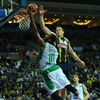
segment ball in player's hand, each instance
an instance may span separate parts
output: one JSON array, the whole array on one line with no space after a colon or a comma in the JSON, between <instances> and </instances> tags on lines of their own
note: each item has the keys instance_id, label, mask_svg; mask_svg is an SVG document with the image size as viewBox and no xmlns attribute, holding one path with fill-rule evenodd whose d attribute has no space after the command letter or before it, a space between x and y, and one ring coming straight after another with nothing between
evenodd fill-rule
<instances>
[{"instance_id":1,"label":"ball in player's hand","mask_svg":"<svg viewBox=\"0 0 100 100\"><path fill-rule=\"evenodd\" d=\"M33 12L38 12L38 7L34 2L32 5L32 3L28 5L28 9Z\"/></svg>"}]
</instances>

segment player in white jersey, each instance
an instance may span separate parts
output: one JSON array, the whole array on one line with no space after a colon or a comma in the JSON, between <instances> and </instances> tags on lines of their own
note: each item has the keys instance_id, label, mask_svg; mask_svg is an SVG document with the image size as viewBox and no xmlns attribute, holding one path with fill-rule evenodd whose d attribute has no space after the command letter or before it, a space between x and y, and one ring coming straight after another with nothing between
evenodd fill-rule
<instances>
[{"instance_id":1,"label":"player in white jersey","mask_svg":"<svg viewBox=\"0 0 100 100\"><path fill-rule=\"evenodd\" d=\"M56 64L56 60L58 56L58 53L56 48L52 45L51 45L47 42L46 42L44 51L43 52L42 57L39 62L41 70L42 69L43 70L52 66L55 64Z\"/></svg>"},{"instance_id":2,"label":"player in white jersey","mask_svg":"<svg viewBox=\"0 0 100 100\"><path fill-rule=\"evenodd\" d=\"M73 75L73 86L77 89L79 93L79 97L77 97L72 93L70 93L70 100L88 100L89 98L89 94L85 85L81 83L79 83L79 78L78 73L77 73Z\"/></svg>"},{"instance_id":3,"label":"player in white jersey","mask_svg":"<svg viewBox=\"0 0 100 100\"><path fill-rule=\"evenodd\" d=\"M36 41L40 48L40 50L42 50L44 51L40 54L42 55L40 61L39 60L40 67L44 81L44 83L49 93L54 100L63 100L58 94L58 90L65 88L66 88L77 96L78 96L78 91L73 87L71 85L69 81L66 77L61 68L59 67L61 66L56 65L56 61L58 56L58 54L57 50L55 46L53 46L53 43L56 39L56 37L52 35L47 35L49 36L45 37L45 41L43 40L38 32L34 19L34 16L35 12L33 13L32 9L31 11L32 6L33 5L27 7L28 11L31 21L31 24L32 30L34 34L34 36L37 41Z\"/></svg>"}]
</instances>

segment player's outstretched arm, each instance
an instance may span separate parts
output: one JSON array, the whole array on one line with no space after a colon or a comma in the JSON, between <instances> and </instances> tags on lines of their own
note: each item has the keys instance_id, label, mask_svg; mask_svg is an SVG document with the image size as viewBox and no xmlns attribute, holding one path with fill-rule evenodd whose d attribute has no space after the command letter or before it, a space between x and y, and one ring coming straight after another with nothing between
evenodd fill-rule
<instances>
[{"instance_id":1,"label":"player's outstretched arm","mask_svg":"<svg viewBox=\"0 0 100 100\"><path fill-rule=\"evenodd\" d=\"M77 63L78 61L81 67L85 67L85 65L84 61L82 61L74 51L70 45L69 46L69 52L72 58L73 57L75 61L76 59Z\"/></svg>"},{"instance_id":2,"label":"player's outstretched arm","mask_svg":"<svg viewBox=\"0 0 100 100\"><path fill-rule=\"evenodd\" d=\"M47 10L44 10L44 8L41 4L39 7L40 20L40 25L43 30L45 34L52 34L52 31L48 28L45 26L44 15Z\"/></svg>"},{"instance_id":3,"label":"player's outstretched arm","mask_svg":"<svg viewBox=\"0 0 100 100\"><path fill-rule=\"evenodd\" d=\"M44 45L44 41L41 37L38 31L37 27L35 23L34 17L35 13L38 13L33 9L35 9L34 5L35 6L37 5L35 4L31 5L30 7L30 4L27 8L31 22L31 28L34 34L34 36L36 39L39 46L43 46Z\"/></svg>"},{"instance_id":4,"label":"player's outstretched arm","mask_svg":"<svg viewBox=\"0 0 100 100\"><path fill-rule=\"evenodd\" d=\"M83 84L83 91L85 94L84 100L88 100L90 96L86 86Z\"/></svg>"}]
</instances>

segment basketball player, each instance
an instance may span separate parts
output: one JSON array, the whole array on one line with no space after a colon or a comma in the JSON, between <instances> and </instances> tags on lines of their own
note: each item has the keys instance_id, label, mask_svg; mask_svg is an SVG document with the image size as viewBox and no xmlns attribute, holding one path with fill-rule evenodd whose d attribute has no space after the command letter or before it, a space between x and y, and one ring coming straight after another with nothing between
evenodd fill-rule
<instances>
[{"instance_id":1,"label":"basketball player","mask_svg":"<svg viewBox=\"0 0 100 100\"><path fill-rule=\"evenodd\" d=\"M87 90L86 86L84 84L80 83L79 82L79 77L78 73L77 73L73 75L73 86L78 90L79 94L79 96L80 100L88 100L89 98L89 92ZM68 100L78 100L78 98L72 93L70 93L70 99Z\"/></svg>"},{"instance_id":2,"label":"basketball player","mask_svg":"<svg viewBox=\"0 0 100 100\"><path fill-rule=\"evenodd\" d=\"M56 39L56 36L50 35L46 35L45 38L45 42L44 39L40 38L42 37L40 36L38 31L34 20L34 16L35 12L33 14L33 10L31 10L32 9L35 7L32 7L31 5L31 9L29 9L30 7L28 6L29 8L28 8L27 7L28 11L31 21L31 27L34 34L34 36L37 41L36 41L39 46L42 53L40 54L42 55L40 61L39 60L40 67L44 81L44 83L49 93L54 100L63 100L58 94L58 90L65 88L66 88L77 96L78 96L78 91L73 87L71 85L69 81L66 77L59 65L56 65L56 61L58 56L58 53L56 48L53 44Z\"/></svg>"},{"instance_id":3,"label":"basketball player","mask_svg":"<svg viewBox=\"0 0 100 100\"><path fill-rule=\"evenodd\" d=\"M45 15L46 10L44 10L43 6L41 6L39 7L40 21L40 25L43 30L45 34L53 34L54 36L54 33L57 37L57 38L53 45L55 45L57 49L59 54L58 55L57 64L60 65L60 66L62 69L67 78L69 78L70 70L69 66L70 67L69 65L68 67L68 59L69 55L73 58L78 62L79 62L79 63L82 67L86 65L85 64L84 61L81 60L73 50L70 44L70 41L65 37L64 36L64 30L61 26L57 26L56 29L56 33L53 32L45 26L44 17L44 13ZM66 95L65 90L61 90L63 91L59 94L62 95L65 99L65 93Z\"/></svg>"}]
</instances>

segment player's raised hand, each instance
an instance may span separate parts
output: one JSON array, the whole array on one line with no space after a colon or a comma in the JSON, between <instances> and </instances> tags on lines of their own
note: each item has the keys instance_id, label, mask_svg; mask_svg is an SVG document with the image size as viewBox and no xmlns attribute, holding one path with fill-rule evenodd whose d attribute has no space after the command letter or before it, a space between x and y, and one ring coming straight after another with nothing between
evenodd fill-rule
<instances>
[{"instance_id":1,"label":"player's raised hand","mask_svg":"<svg viewBox=\"0 0 100 100\"><path fill-rule=\"evenodd\" d=\"M32 15L33 14L37 13L38 11L38 6L37 5L33 3L32 5L32 3L27 6L28 13Z\"/></svg>"},{"instance_id":2,"label":"player's raised hand","mask_svg":"<svg viewBox=\"0 0 100 100\"><path fill-rule=\"evenodd\" d=\"M84 61L80 60L82 61L79 62L81 67L85 67L86 66Z\"/></svg>"}]
</instances>

